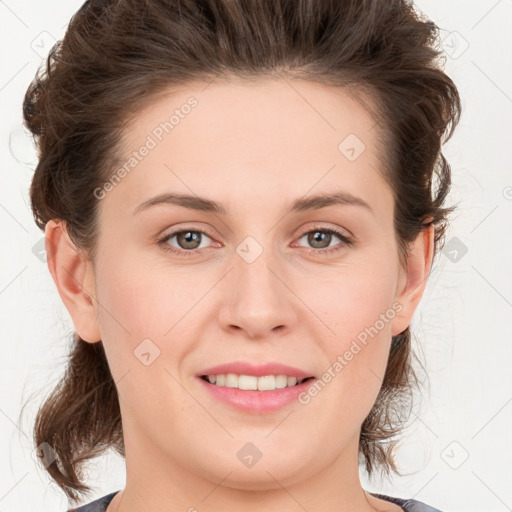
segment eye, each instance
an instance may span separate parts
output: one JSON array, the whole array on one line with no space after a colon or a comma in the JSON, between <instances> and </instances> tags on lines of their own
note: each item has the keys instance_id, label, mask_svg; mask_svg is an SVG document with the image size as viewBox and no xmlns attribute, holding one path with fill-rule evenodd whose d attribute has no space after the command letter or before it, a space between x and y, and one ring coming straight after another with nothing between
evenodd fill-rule
<instances>
[{"instance_id":1,"label":"eye","mask_svg":"<svg viewBox=\"0 0 512 512\"><path fill-rule=\"evenodd\" d=\"M185 228L166 235L156 242L166 251L181 255L189 255L200 254L203 247L201 247L201 239L205 236L211 239L209 235L205 232L200 230L188 229ZM176 238L176 242L179 247L177 248L168 244L174 238Z\"/></svg>"},{"instance_id":2,"label":"eye","mask_svg":"<svg viewBox=\"0 0 512 512\"><path fill-rule=\"evenodd\" d=\"M353 245L353 240L348 236L334 229L320 226L318 226L305 232L301 235L300 239L306 238L307 243L309 243L314 250L311 252L335 252L344 248L344 247ZM331 248L329 247L333 239L333 235L342 241L341 245Z\"/></svg>"},{"instance_id":3,"label":"eye","mask_svg":"<svg viewBox=\"0 0 512 512\"><path fill-rule=\"evenodd\" d=\"M201 230L185 228L172 232L157 240L157 244L161 246L163 250L176 254L190 256L200 254L205 246L200 247L204 237L211 240L212 238L209 234ZM335 252L353 244L353 240L348 236L334 229L326 227L319 226L304 232L299 239L306 238L312 249L313 253ZM343 242L337 246L330 248L331 243L333 240L333 235ZM169 242L175 238L178 247L172 246Z\"/></svg>"}]
</instances>

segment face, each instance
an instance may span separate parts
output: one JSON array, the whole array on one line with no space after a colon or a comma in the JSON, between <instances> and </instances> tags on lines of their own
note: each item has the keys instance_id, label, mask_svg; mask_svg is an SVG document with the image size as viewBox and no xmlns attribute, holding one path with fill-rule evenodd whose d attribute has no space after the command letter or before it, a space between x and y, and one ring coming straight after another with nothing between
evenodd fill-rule
<instances>
[{"instance_id":1,"label":"face","mask_svg":"<svg viewBox=\"0 0 512 512\"><path fill-rule=\"evenodd\" d=\"M84 322L74 313L75 326L84 339L95 342L92 325L102 340L120 400L129 472L150 475L183 471L217 483L229 475L224 484L241 489L263 489L276 487L268 472L285 487L333 467L356 463L360 427L377 397L386 366L392 336L406 329L416 304L409 287L421 278L425 249L420 247L416 268L401 268L393 221L393 194L383 175L377 148L378 127L369 113L345 92L306 82L262 81L256 83L216 81L209 85L195 84L160 97L140 110L124 132L122 151L129 172L100 192L98 258L85 270L84 281L93 293L92 314ZM284 364L315 378L302 384L301 393L277 391L240 391L207 383L199 377L215 366L241 362L258 366L270 363ZM259 407L249 405L247 395L273 393L276 401L264 398ZM193 196L194 201L150 201L164 194ZM217 202L222 207L213 212L196 198ZM331 196L337 193L339 201L308 201L314 196ZM172 128L164 124L177 109ZM272 369L262 375L293 373ZM251 374L247 369L233 373Z\"/></svg>"}]
</instances>

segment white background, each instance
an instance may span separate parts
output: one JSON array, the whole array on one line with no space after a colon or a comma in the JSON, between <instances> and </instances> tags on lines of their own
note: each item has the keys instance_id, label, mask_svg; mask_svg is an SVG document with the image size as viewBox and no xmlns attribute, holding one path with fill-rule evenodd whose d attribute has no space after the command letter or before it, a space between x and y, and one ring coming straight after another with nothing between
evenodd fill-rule
<instances>
[{"instance_id":1,"label":"white background","mask_svg":"<svg viewBox=\"0 0 512 512\"><path fill-rule=\"evenodd\" d=\"M454 184L450 202L460 203L446 240L460 246L439 255L414 324L430 379L430 390L425 388L418 417L405 436L397 460L405 475L387 482L371 481L367 488L400 497L415 498L447 512L464 511L504 512L512 509L512 287L511 245L512 235L512 66L512 0L488 1L421 1L414 3L441 27L447 56L445 71L454 79L462 98L463 112L459 127L443 151L452 167ZM55 39L62 38L69 18L83 3L76 0L35 2L4 0L0 2L1 65L0 74L1 131L0 138L0 225L2 232L0 279L0 318L2 349L0 425L2 449L0 488L0 511L65 511L69 505L64 494L34 462L30 426L43 393L47 393L64 371L67 336L73 327L45 264L32 250L43 236L34 223L29 206L28 190L36 160L35 149L21 126L23 94ZM88 501L124 487L124 461L112 453L89 464L89 482L96 490ZM18 420L22 405L31 397L23 419ZM468 252L461 254L462 243Z\"/></svg>"}]
</instances>

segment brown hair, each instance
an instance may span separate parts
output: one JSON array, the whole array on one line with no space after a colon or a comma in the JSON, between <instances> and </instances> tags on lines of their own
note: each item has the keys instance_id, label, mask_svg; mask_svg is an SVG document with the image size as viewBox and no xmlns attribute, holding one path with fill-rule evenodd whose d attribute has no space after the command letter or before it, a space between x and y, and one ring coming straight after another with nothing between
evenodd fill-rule
<instances>
[{"instance_id":1,"label":"brown hair","mask_svg":"<svg viewBox=\"0 0 512 512\"><path fill-rule=\"evenodd\" d=\"M93 191L107 180L115 167L123 129L132 113L162 92L196 80L212 81L215 77L288 77L339 87L363 99L378 121L383 165L395 198L395 228L402 258L410 241L429 224L434 224L436 250L442 242L449 209L442 206L450 187L450 167L441 152L441 144L450 138L461 114L460 98L453 82L441 69L437 25L417 13L410 1L396 0L88 0L72 18L64 38L51 49L43 74L40 69L26 92L23 108L24 120L37 142L39 160L29 192L35 221L42 230L50 219L63 219L72 240L94 261L98 204ZM111 447L124 456L122 428L117 392L101 343L86 343L75 334L65 375L37 412L34 433L36 446L47 441L59 457L45 469L71 500L92 490L82 480L82 463ZM360 455L370 476L375 469L398 472L392 457L396 436L404 426L403 412L410 406L417 379L412 363L410 328L393 338L386 372L378 398L360 430Z\"/></svg>"}]
</instances>

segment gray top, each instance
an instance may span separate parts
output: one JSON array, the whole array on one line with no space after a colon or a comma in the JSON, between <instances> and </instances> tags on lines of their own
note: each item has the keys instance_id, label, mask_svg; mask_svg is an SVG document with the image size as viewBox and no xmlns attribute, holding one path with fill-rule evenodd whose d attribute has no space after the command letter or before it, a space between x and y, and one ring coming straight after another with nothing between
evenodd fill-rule
<instances>
[{"instance_id":1,"label":"gray top","mask_svg":"<svg viewBox=\"0 0 512 512\"><path fill-rule=\"evenodd\" d=\"M376 497L399 505L403 508L404 512L441 512L441 511L414 499L406 499L391 497L381 494L369 493ZM105 512L108 506L116 494L121 491L116 491L100 498L90 503L77 508L70 509L66 512Z\"/></svg>"}]
</instances>

